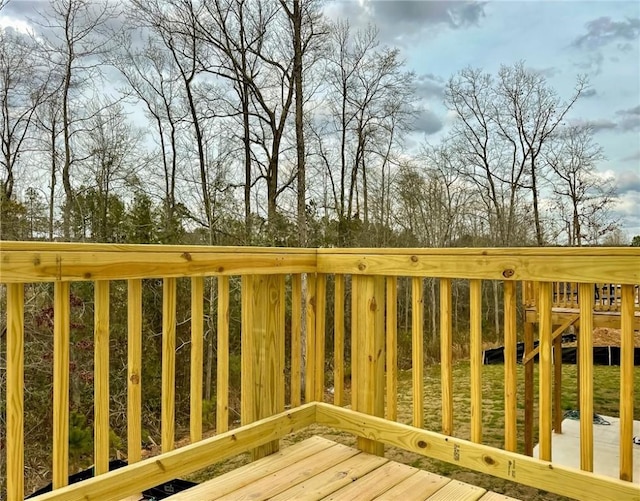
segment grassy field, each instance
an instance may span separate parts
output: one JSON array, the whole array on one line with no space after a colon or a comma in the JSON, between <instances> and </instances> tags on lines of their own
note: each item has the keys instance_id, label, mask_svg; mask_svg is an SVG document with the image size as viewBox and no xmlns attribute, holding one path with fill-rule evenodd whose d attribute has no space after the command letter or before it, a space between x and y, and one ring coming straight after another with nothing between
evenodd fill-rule
<instances>
[{"instance_id":1,"label":"grassy field","mask_svg":"<svg viewBox=\"0 0 640 501\"><path fill-rule=\"evenodd\" d=\"M455 465L435 460L394 448L387 448L385 456L394 460L524 500L562 500L566 498L459 467ZM483 366L483 440L485 444L501 448L504 444L504 366L500 365ZM468 440L470 434L470 371L468 362L459 362L453 366L454 388L454 436ZM595 366L594 371L594 409L596 413L611 416L618 416L619 394L619 367ZM440 365L431 365L425 368L424 392L425 398L425 428L434 431L441 431L441 414ZM398 421L410 424L412 413L411 371L400 372L398 394ZM355 440L351 435L339 433L315 425L283 440L283 447L317 434L347 445L355 445ZM562 406L564 410L576 409L576 365L564 365L563 370L563 395ZM524 428L524 382L523 367L518 365L518 451L523 452ZM193 477L194 481L202 481L235 468L247 462L249 458L245 455L232 460L224 462L206 470ZM634 416L640 417L640 395L636 394ZM635 369L635 387L640 389L640 368ZM537 401L537 370L536 366L535 395ZM534 419L537 424L537 410Z\"/></svg>"}]
</instances>

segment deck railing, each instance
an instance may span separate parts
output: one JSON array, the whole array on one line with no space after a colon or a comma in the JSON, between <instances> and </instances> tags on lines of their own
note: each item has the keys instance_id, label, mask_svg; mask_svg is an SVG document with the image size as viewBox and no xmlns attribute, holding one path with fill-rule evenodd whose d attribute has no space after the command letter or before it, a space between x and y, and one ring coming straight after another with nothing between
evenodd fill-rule
<instances>
[{"instance_id":1,"label":"deck railing","mask_svg":"<svg viewBox=\"0 0 640 501\"><path fill-rule=\"evenodd\" d=\"M360 449L381 454L384 442L398 445L374 417L359 427L347 416L308 403L328 400L328 381L332 379L334 405L346 405L344 378L350 368L351 411L382 417L387 424L397 420L398 354L398 280L411 282L412 427L424 427L424 279L438 279L441 401L441 435L452 436L456 418L453 404L452 281L466 281L469 291L470 435L444 441L433 448L421 439L406 445L411 450L570 496L578 490L563 485L561 466L538 478L532 473L515 477L515 457L522 457L525 471L537 472L535 460L512 454L530 447L517 442L518 406L516 357L518 288L534 282L539 330L538 399L540 458L550 462L552 433L561 419L558 394L553 391L554 373L562 359L552 358L553 326L554 283L577 283L581 347L579 363L580 413L590 417L593 412L592 333L595 283L619 283L619 325L621 329L620 438L620 479L632 480L633 346L637 289L640 279L640 251L633 249L299 249L92 245L2 242L0 283L6 285L6 400L7 500L18 500L24 496L24 373L25 285L44 282L53 284L53 397L52 478L54 490L66 486L69 472L69 423L70 285L76 282L94 282L94 458L96 475L116 479L115 473L108 473L110 396L109 387L110 283L127 281L127 459L130 464L141 461L142 395L142 297L145 279L162 279L162 364L161 455L154 465L143 461L138 469L131 466L127 486L112 487L109 495L122 497L158 480L188 473L237 451L238 447L220 448L246 435L255 458L276 451L279 437L318 420L357 433ZM483 446L482 362L484 281L496 281L502 290L504 310L504 402L505 424L503 453ZM190 280L190 443L184 450L189 464L180 463L175 448L177 280ZM204 281L216 277L217 303L217 329L216 432L221 440L202 440L203 387ZM241 343L240 436L229 431L230 280L240 281ZM590 418L581 421L581 469L593 471L593 426ZM83 490L86 499L99 499L106 487L98 479ZM608 484L625 491L621 483L588 477L591 487L605 492ZM461 450L483 458L484 463L461 457ZM528 385L523 399L533 400L533 385ZM528 363L525 377L532 381L533 363ZM327 326L328 304L333 308L333 322ZM287 419L280 417L285 408L295 409Z\"/></svg>"}]
</instances>

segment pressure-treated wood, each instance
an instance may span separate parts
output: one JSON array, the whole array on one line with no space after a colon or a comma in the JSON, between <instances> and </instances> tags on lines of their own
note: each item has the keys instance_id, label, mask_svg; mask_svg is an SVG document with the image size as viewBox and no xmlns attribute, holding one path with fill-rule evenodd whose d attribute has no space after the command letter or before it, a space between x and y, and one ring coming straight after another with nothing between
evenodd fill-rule
<instances>
[{"instance_id":1,"label":"pressure-treated wood","mask_svg":"<svg viewBox=\"0 0 640 501\"><path fill-rule=\"evenodd\" d=\"M505 449L509 451L515 452L517 447L517 324L516 283L512 281L504 281L504 372L505 430Z\"/></svg>"},{"instance_id":2,"label":"pressure-treated wood","mask_svg":"<svg viewBox=\"0 0 640 501\"><path fill-rule=\"evenodd\" d=\"M554 433L561 434L562 430L563 413L562 406L562 339L561 335L552 340L553 368L553 410L552 414L553 428Z\"/></svg>"},{"instance_id":3,"label":"pressure-treated wood","mask_svg":"<svg viewBox=\"0 0 640 501\"><path fill-rule=\"evenodd\" d=\"M54 286L54 357L53 380L53 489L68 485L69 416L69 360L70 338L70 282L56 282Z\"/></svg>"},{"instance_id":4,"label":"pressure-treated wood","mask_svg":"<svg viewBox=\"0 0 640 501\"><path fill-rule=\"evenodd\" d=\"M394 422L322 403L316 403L316 418L318 423L341 431L360 435L365 434L370 438L412 452L473 470L577 499L587 500L596 499L621 499L636 500L640 499L637 486L631 483L607 477L595 476L567 467L555 464L551 467L547 462L510 452Z\"/></svg>"},{"instance_id":5,"label":"pressure-treated wood","mask_svg":"<svg viewBox=\"0 0 640 501\"><path fill-rule=\"evenodd\" d=\"M241 365L242 371L241 408L241 419L243 425L284 411L284 315L285 311L284 276L280 275L242 276L242 342ZM279 442L275 441L252 450L252 457L256 459L277 451Z\"/></svg>"},{"instance_id":6,"label":"pressure-treated wood","mask_svg":"<svg viewBox=\"0 0 640 501\"><path fill-rule=\"evenodd\" d=\"M479 443L482 441L482 353L483 349L482 344L482 281L474 279L470 281L470 364L471 408L471 441Z\"/></svg>"},{"instance_id":7,"label":"pressure-treated wood","mask_svg":"<svg viewBox=\"0 0 640 501\"><path fill-rule=\"evenodd\" d=\"M161 442L162 452L173 450L175 438L175 360L176 338L176 278L165 278L163 282L162 355L162 397L161 420Z\"/></svg>"},{"instance_id":8,"label":"pressure-treated wood","mask_svg":"<svg viewBox=\"0 0 640 501\"><path fill-rule=\"evenodd\" d=\"M578 290L580 310L579 351L579 381L580 393L579 397L580 407L580 468L587 471L593 471L593 355L592 341L593 337L593 297L594 285L587 283L581 283Z\"/></svg>"},{"instance_id":9,"label":"pressure-treated wood","mask_svg":"<svg viewBox=\"0 0 640 501\"><path fill-rule=\"evenodd\" d=\"M91 479L40 496L36 501L118 501L129 496L173 479L182 477L218 462L279 439L283 436L309 426L314 422L315 404L313 403L250 424L180 448L169 452L159 457L153 457Z\"/></svg>"},{"instance_id":10,"label":"pressure-treated wood","mask_svg":"<svg viewBox=\"0 0 640 501\"><path fill-rule=\"evenodd\" d=\"M524 452L528 457L533 455L534 442L533 437L534 417L533 413L534 401L534 367L533 360L524 364ZM525 354L529 352L533 349L534 341L534 324L525 321L524 328L524 350Z\"/></svg>"},{"instance_id":11,"label":"pressure-treated wood","mask_svg":"<svg viewBox=\"0 0 640 501\"><path fill-rule=\"evenodd\" d=\"M305 321L305 333L306 337L304 349L305 355L304 373L305 391L305 401L310 402L315 400L315 392L316 386L315 377L317 372L315 366L316 358L315 354L316 338L316 274L307 274L305 305L306 310Z\"/></svg>"},{"instance_id":12,"label":"pressure-treated wood","mask_svg":"<svg viewBox=\"0 0 640 501\"><path fill-rule=\"evenodd\" d=\"M440 279L440 342L441 364L442 421L442 433L450 436L453 432L453 389L452 366L452 346L453 342L452 323L452 318L451 279Z\"/></svg>"},{"instance_id":13,"label":"pressure-treated wood","mask_svg":"<svg viewBox=\"0 0 640 501\"><path fill-rule=\"evenodd\" d=\"M326 306L326 274L318 274L316 281L315 314L316 325L315 326L315 347L314 352L315 360L314 364L315 374L314 378L315 384L314 399L318 401L323 401L324 397L325 362Z\"/></svg>"},{"instance_id":14,"label":"pressure-treated wood","mask_svg":"<svg viewBox=\"0 0 640 501\"><path fill-rule=\"evenodd\" d=\"M129 465L141 460L141 419L142 405L141 401L142 349L142 282L138 279L128 280L128 352L127 375L127 437L128 449L127 458Z\"/></svg>"},{"instance_id":15,"label":"pressure-treated wood","mask_svg":"<svg viewBox=\"0 0 640 501\"><path fill-rule=\"evenodd\" d=\"M217 280L218 291L217 314L217 361L216 372L217 377L216 384L216 432L221 433L228 430L229 420L229 290L229 277L225 276L220 276Z\"/></svg>"},{"instance_id":16,"label":"pressure-treated wood","mask_svg":"<svg viewBox=\"0 0 640 501\"><path fill-rule=\"evenodd\" d=\"M540 318L539 327L540 334L539 347L539 423L540 459L551 461L552 405L552 330L551 319L552 297L552 283L543 281L539 286L538 306Z\"/></svg>"},{"instance_id":17,"label":"pressure-treated wood","mask_svg":"<svg viewBox=\"0 0 640 501\"><path fill-rule=\"evenodd\" d=\"M552 342L561 341L562 335L570 326L575 324L580 318L580 314L578 313L569 317L557 328L553 331L552 336ZM522 363L525 364L532 360L539 355L540 346L538 346L525 353ZM553 323L553 314L552 316L552 325Z\"/></svg>"},{"instance_id":18,"label":"pressure-treated wood","mask_svg":"<svg viewBox=\"0 0 640 501\"><path fill-rule=\"evenodd\" d=\"M386 418L393 421L397 420L397 391L398 373L397 352L398 348L397 343L397 277L387 277L386 282Z\"/></svg>"},{"instance_id":19,"label":"pressure-treated wood","mask_svg":"<svg viewBox=\"0 0 640 501\"><path fill-rule=\"evenodd\" d=\"M620 367L620 479L629 481L633 481L633 431L634 409L634 340L633 325L634 303L634 286L628 285L623 285L621 291L621 344Z\"/></svg>"},{"instance_id":20,"label":"pressure-treated wood","mask_svg":"<svg viewBox=\"0 0 640 501\"><path fill-rule=\"evenodd\" d=\"M450 482L450 479L422 470L418 470L412 475L388 490L381 495L375 498L378 501L406 501L415 497L416 499L425 500L438 491L445 485Z\"/></svg>"},{"instance_id":21,"label":"pressure-treated wood","mask_svg":"<svg viewBox=\"0 0 640 501\"><path fill-rule=\"evenodd\" d=\"M352 373L353 377L357 382L358 392L352 396L352 408L365 413L382 417L384 413L384 364L385 360L384 347L384 329L385 325L384 312L385 283L383 277L358 276L356 280L358 284L357 293L353 298L352 307L359 319L358 327L354 338L357 348L356 353L357 359L356 372ZM384 451L382 444L378 444L363 438L358 438L358 447L362 450L373 454L382 455Z\"/></svg>"},{"instance_id":22,"label":"pressure-treated wood","mask_svg":"<svg viewBox=\"0 0 640 501\"><path fill-rule=\"evenodd\" d=\"M9 284L7 288L7 348L6 367L7 372L6 399L6 434L6 452L7 464L6 469L7 499L11 501L24 499L24 337L24 284Z\"/></svg>"},{"instance_id":23,"label":"pressure-treated wood","mask_svg":"<svg viewBox=\"0 0 640 501\"><path fill-rule=\"evenodd\" d=\"M423 385L424 363L424 335L423 330L424 308L424 301L423 280L419 277L412 277L412 383L413 413L413 425L420 428L424 427L424 404Z\"/></svg>"},{"instance_id":24,"label":"pressure-treated wood","mask_svg":"<svg viewBox=\"0 0 640 501\"><path fill-rule=\"evenodd\" d=\"M344 401L344 328L345 281L343 275L336 275L334 283L334 404L341 406Z\"/></svg>"},{"instance_id":25,"label":"pressure-treated wood","mask_svg":"<svg viewBox=\"0 0 640 501\"><path fill-rule=\"evenodd\" d=\"M202 277L193 277L191 280L191 333L190 366L190 441L195 442L202 439L202 421L203 367L204 331L203 327L204 319L204 281Z\"/></svg>"},{"instance_id":26,"label":"pressure-treated wood","mask_svg":"<svg viewBox=\"0 0 640 501\"><path fill-rule=\"evenodd\" d=\"M110 351L109 338L109 281L96 281L94 293L95 300L94 323L94 435L94 466L96 475L106 473L109 469L109 369L109 355Z\"/></svg>"},{"instance_id":27,"label":"pressure-treated wood","mask_svg":"<svg viewBox=\"0 0 640 501\"><path fill-rule=\"evenodd\" d=\"M291 381L290 385L291 391L291 406L294 407L301 405L301 378L302 374L301 369L301 364L303 356L302 349L302 326L303 322L302 313L302 303L303 299L302 292L302 274L291 275L291 304Z\"/></svg>"}]
</instances>

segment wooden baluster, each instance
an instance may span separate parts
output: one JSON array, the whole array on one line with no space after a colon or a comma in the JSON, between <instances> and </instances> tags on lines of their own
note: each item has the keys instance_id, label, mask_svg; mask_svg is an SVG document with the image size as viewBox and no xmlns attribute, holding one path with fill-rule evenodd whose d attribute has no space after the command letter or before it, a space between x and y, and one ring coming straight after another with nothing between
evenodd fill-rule
<instances>
[{"instance_id":1,"label":"wooden baluster","mask_svg":"<svg viewBox=\"0 0 640 501\"><path fill-rule=\"evenodd\" d=\"M217 305L217 355L216 378L216 433L219 434L228 430L229 422L229 318L230 284L229 276L222 275L217 277L218 296Z\"/></svg>"},{"instance_id":2,"label":"wooden baluster","mask_svg":"<svg viewBox=\"0 0 640 501\"><path fill-rule=\"evenodd\" d=\"M202 415L203 383L204 320L204 281L203 277L192 277L191 282L191 336L190 371L190 438L191 444L202 439Z\"/></svg>"},{"instance_id":3,"label":"wooden baluster","mask_svg":"<svg viewBox=\"0 0 640 501\"><path fill-rule=\"evenodd\" d=\"M453 342L452 333L452 310L451 291L452 293L451 279L445 278L440 278L440 343L441 365L441 387L442 409L442 433L446 435L452 435L453 431L453 390L452 367L452 346Z\"/></svg>"},{"instance_id":4,"label":"wooden baluster","mask_svg":"<svg viewBox=\"0 0 640 501\"><path fill-rule=\"evenodd\" d=\"M56 489L68 485L69 411L69 359L70 337L70 282L56 282L54 286L54 360L53 383L53 488Z\"/></svg>"},{"instance_id":5,"label":"wooden baluster","mask_svg":"<svg viewBox=\"0 0 640 501\"><path fill-rule=\"evenodd\" d=\"M95 299L94 324L94 357L95 361L94 376L94 411L95 415L94 434L94 460L95 476L109 472L109 354L110 350L109 337L109 281L96 281L94 293Z\"/></svg>"},{"instance_id":6,"label":"wooden baluster","mask_svg":"<svg viewBox=\"0 0 640 501\"><path fill-rule=\"evenodd\" d=\"M621 288L621 345L620 368L621 375L620 408L620 479L633 482L633 445L634 391L634 285L624 284Z\"/></svg>"},{"instance_id":7,"label":"wooden baluster","mask_svg":"<svg viewBox=\"0 0 640 501\"><path fill-rule=\"evenodd\" d=\"M482 443L482 281L474 279L470 281L470 366L471 408L471 441L478 443Z\"/></svg>"},{"instance_id":8,"label":"wooden baluster","mask_svg":"<svg viewBox=\"0 0 640 501\"><path fill-rule=\"evenodd\" d=\"M513 281L504 281L504 353L505 385L504 389L505 407L505 449L509 451L515 452L517 447L517 330L516 315L517 311L516 296L516 283Z\"/></svg>"},{"instance_id":9,"label":"wooden baluster","mask_svg":"<svg viewBox=\"0 0 640 501\"><path fill-rule=\"evenodd\" d=\"M302 275L296 274L291 277L292 298L291 327L291 395L290 399L292 408L296 407L301 405L301 371L302 349L301 331L302 321Z\"/></svg>"},{"instance_id":10,"label":"wooden baluster","mask_svg":"<svg viewBox=\"0 0 640 501\"><path fill-rule=\"evenodd\" d=\"M315 383L316 369L315 365L316 359L315 353L316 341L316 283L316 274L307 273L306 302L306 333L305 356L305 372L304 376L305 386L305 402L315 401L316 381Z\"/></svg>"},{"instance_id":11,"label":"wooden baluster","mask_svg":"<svg viewBox=\"0 0 640 501\"><path fill-rule=\"evenodd\" d=\"M176 278L163 278L163 285L162 354L162 400L161 423L161 447L163 453L173 450L175 438L175 360L176 338Z\"/></svg>"},{"instance_id":12,"label":"wooden baluster","mask_svg":"<svg viewBox=\"0 0 640 501\"><path fill-rule=\"evenodd\" d=\"M24 284L7 284L7 352L6 359L7 367L6 396L7 426L6 431L7 463L6 470L7 500L22 500L24 496Z\"/></svg>"},{"instance_id":13,"label":"wooden baluster","mask_svg":"<svg viewBox=\"0 0 640 501\"><path fill-rule=\"evenodd\" d=\"M397 354L397 292L398 282L397 277L387 277L386 280L386 382L386 419L393 421L397 421L397 385L398 377Z\"/></svg>"},{"instance_id":14,"label":"wooden baluster","mask_svg":"<svg viewBox=\"0 0 640 501\"><path fill-rule=\"evenodd\" d=\"M424 397L423 393L424 375L424 343L423 324L424 312L423 279L420 277L412 277L412 383L413 405L413 426L420 428L424 427Z\"/></svg>"},{"instance_id":15,"label":"wooden baluster","mask_svg":"<svg viewBox=\"0 0 640 501\"><path fill-rule=\"evenodd\" d=\"M539 321L539 436L540 443L539 454L540 459L551 461L552 403L552 320L551 316L552 308L552 298L551 283L542 281L539 285L539 297L538 301Z\"/></svg>"},{"instance_id":16,"label":"wooden baluster","mask_svg":"<svg viewBox=\"0 0 640 501\"><path fill-rule=\"evenodd\" d=\"M345 321L344 312L345 286L344 275L335 275L334 290L335 290L334 299L334 405L343 406L344 396L344 319Z\"/></svg>"},{"instance_id":17,"label":"wooden baluster","mask_svg":"<svg viewBox=\"0 0 640 501\"><path fill-rule=\"evenodd\" d=\"M592 342L593 328L593 294L594 288L593 284L580 283L579 288L580 318L579 364L580 408L580 469L593 472L593 346Z\"/></svg>"},{"instance_id":18,"label":"wooden baluster","mask_svg":"<svg viewBox=\"0 0 640 501\"><path fill-rule=\"evenodd\" d=\"M315 395L314 399L321 402L324 400L325 362L326 308L326 274L317 274L316 285L315 317L316 321L315 332L315 349L314 354L316 359L314 363L315 371Z\"/></svg>"},{"instance_id":19,"label":"wooden baluster","mask_svg":"<svg viewBox=\"0 0 640 501\"><path fill-rule=\"evenodd\" d=\"M141 396L142 354L142 282L138 279L130 279L128 283L128 364L127 368L128 378L127 421L128 463L132 464L141 460L141 415L142 409Z\"/></svg>"}]
</instances>

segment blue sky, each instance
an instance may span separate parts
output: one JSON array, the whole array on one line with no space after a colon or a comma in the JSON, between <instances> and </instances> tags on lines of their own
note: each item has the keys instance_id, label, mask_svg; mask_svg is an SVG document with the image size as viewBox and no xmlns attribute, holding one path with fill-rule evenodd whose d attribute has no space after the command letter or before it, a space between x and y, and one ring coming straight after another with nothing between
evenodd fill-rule
<instances>
[{"instance_id":1,"label":"blue sky","mask_svg":"<svg viewBox=\"0 0 640 501\"><path fill-rule=\"evenodd\" d=\"M410 69L415 72L424 110L417 124L421 131L419 139L435 143L447 133L448 116L442 100L444 83L456 72L468 66L478 67L494 74L502 64L511 64L523 60L527 66L543 72L560 97L569 98L579 74L587 74L591 85L589 92L575 106L568 119L592 123L596 130L595 140L603 147L606 158L599 166L601 171L615 177L621 199L617 209L624 230L629 237L640 233L640 1L563 1L389 0L324 0L324 11L332 18L348 18L354 27L377 24L382 43L400 47ZM47 4L47 0L10 0L0 14L0 26L22 24Z\"/></svg>"},{"instance_id":2,"label":"blue sky","mask_svg":"<svg viewBox=\"0 0 640 501\"><path fill-rule=\"evenodd\" d=\"M509 65L523 60L527 66L543 72L549 83L561 97L569 98L579 74L587 75L591 86L587 95L578 102L567 119L574 121L590 121L597 131L594 139L603 147L606 158L600 165L600 170L615 176L621 198L617 209L624 231L630 236L640 234L640 1L497 1L340 0L328 2L326 9L330 16L348 18L355 28L373 22L380 28L380 37L384 43L400 47L410 69L416 71L428 113L421 118L423 133L429 142L435 142L447 132L446 110L442 102L442 87L450 76L469 65L495 74L502 63Z\"/></svg>"}]
</instances>

